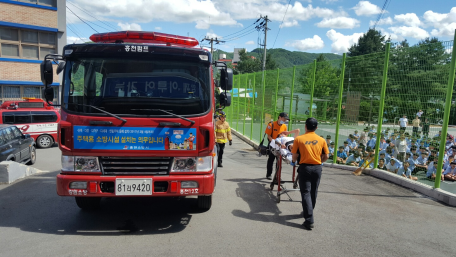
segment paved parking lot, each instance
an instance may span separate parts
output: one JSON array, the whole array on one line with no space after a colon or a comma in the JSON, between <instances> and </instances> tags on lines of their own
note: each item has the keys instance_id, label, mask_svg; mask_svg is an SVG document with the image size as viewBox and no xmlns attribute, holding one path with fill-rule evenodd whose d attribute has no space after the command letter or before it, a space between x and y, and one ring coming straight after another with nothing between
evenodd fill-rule
<instances>
[{"instance_id":1,"label":"paved parking lot","mask_svg":"<svg viewBox=\"0 0 456 257\"><path fill-rule=\"evenodd\" d=\"M266 157L257 157L248 145L235 138L233 146L226 146L225 167L219 170L216 190L212 209L207 212L201 212L195 208L196 199L112 198L102 200L102 209L94 212L81 211L76 205L73 198L56 196L55 177L60 166L60 151L56 148L38 150L37 167L51 172L23 179L9 186L0 185L0 256L176 256L410 256L453 256L456 251L454 240L455 230L452 221L456 214L456 210L412 191L369 176L356 177L345 171L324 167L315 215L315 228L312 232L302 229L302 211L299 192L290 193L293 202L282 196L282 203L276 204L276 191L270 192L268 181L264 179ZM285 167L285 179L291 178L291 167Z\"/></svg>"}]
</instances>

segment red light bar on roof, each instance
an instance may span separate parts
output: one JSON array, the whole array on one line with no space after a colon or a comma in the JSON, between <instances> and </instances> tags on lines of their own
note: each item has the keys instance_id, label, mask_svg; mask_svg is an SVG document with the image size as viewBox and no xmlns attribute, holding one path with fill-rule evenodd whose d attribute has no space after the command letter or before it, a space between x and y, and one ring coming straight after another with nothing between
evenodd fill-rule
<instances>
[{"instance_id":1,"label":"red light bar on roof","mask_svg":"<svg viewBox=\"0 0 456 257\"><path fill-rule=\"evenodd\" d=\"M200 43L194 38L188 37L184 37L175 35L153 32L131 31L123 31L119 32L114 32L94 34L89 38L94 42L114 42L118 41L140 43L152 43L171 44L191 46L196 46Z\"/></svg>"}]
</instances>

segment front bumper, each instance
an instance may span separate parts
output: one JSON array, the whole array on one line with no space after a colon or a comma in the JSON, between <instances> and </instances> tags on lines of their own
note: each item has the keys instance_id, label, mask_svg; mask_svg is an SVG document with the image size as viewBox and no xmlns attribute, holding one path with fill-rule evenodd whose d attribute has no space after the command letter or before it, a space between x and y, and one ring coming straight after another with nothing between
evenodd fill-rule
<instances>
[{"instance_id":1,"label":"front bumper","mask_svg":"<svg viewBox=\"0 0 456 257\"><path fill-rule=\"evenodd\" d=\"M206 175L179 175L157 176L148 176L144 175L140 176L114 176L92 175L71 175L57 174L57 194L60 196L74 196L97 197L171 197L195 195L210 195L214 192L215 180L215 173L211 173ZM152 178L152 195L140 195L126 196L122 195L116 196L115 191L110 189L113 185L115 189L116 178L132 178L139 179ZM72 182L87 182L88 186L86 189L70 189L69 185ZM198 188L181 188L181 181L194 181L198 183ZM177 188L172 188L170 183L177 183ZM91 188L88 184L92 183ZM92 185L96 183L96 187Z\"/></svg>"}]
</instances>

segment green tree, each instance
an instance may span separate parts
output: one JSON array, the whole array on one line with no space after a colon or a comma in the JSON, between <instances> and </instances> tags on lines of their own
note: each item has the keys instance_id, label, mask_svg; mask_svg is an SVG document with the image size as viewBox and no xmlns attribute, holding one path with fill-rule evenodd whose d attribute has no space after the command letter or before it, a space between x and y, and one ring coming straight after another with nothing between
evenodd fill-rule
<instances>
[{"instance_id":1,"label":"green tree","mask_svg":"<svg viewBox=\"0 0 456 257\"><path fill-rule=\"evenodd\" d=\"M374 29L369 29L364 35L359 38L358 42L349 48L347 54L350 57L364 55L372 53L381 52L385 51L385 46L387 42L390 42L390 39L385 39L386 37L381 34L381 32Z\"/></svg>"}]
</instances>

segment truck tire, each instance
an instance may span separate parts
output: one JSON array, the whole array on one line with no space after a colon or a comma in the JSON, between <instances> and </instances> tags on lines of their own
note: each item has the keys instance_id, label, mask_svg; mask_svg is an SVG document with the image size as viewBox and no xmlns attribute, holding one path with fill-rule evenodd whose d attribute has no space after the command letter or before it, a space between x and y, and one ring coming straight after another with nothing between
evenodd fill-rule
<instances>
[{"instance_id":1,"label":"truck tire","mask_svg":"<svg viewBox=\"0 0 456 257\"><path fill-rule=\"evenodd\" d=\"M99 208L100 204L101 197L75 197L76 202L79 208L83 209L84 210L94 210Z\"/></svg>"},{"instance_id":2,"label":"truck tire","mask_svg":"<svg viewBox=\"0 0 456 257\"><path fill-rule=\"evenodd\" d=\"M52 137L48 135L42 135L38 137L36 141L38 142L36 142L38 146L38 147L43 148L47 148L51 147L54 143L54 141Z\"/></svg>"},{"instance_id":3,"label":"truck tire","mask_svg":"<svg viewBox=\"0 0 456 257\"><path fill-rule=\"evenodd\" d=\"M208 195L210 196L198 196L198 208L202 210L206 211L210 209L212 204L212 195Z\"/></svg>"},{"instance_id":4,"label":"truck tire","mask_svg":"<svg viewBox=\"0 0 456 257\"><path fill-rule=\"evenodd\" d=\"M32 146L30 152L30 159L28 163L27 161L27 165L33 165L36 161L36 150L35 146Z\"/></svg>"}]
</instances>

